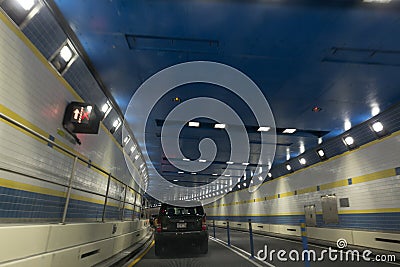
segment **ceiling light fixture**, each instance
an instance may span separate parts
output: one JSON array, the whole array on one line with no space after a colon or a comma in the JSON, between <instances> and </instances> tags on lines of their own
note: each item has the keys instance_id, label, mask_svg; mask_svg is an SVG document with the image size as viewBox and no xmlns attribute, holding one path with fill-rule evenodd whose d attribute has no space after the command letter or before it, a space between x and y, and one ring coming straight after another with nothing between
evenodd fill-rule
<instances>
[{"instance_id":1,"label":"ceiling light fixture","mask_svg":"<svg viewBox=\"0 0 400 267\"><path fill-rule=\"evenodd\" d=\"M214 128L219 129L224 129L226 126L226 124L216 123L214 126Z\"/></svg>"},{"instance_id":2,"label":"ceiling light fixture","mask_svg":"<svg viewBox=\"0 0 400 267\"><path fill-rule=\"evenodd\" d=\"M300 160L299 158L299 161L301 165L305 165L306 163L306 159L305 158L301 158Z\"/></svg>"},{"instance_id":3,"label":"ceiling light fixture","mask_svg":"<svg viewBox=\"0 0 400 267\"><path fill-rule=\"evenodd\" d=\"M268 171L267 175L270 179L272 176L273 175L269 172Z\"/></svg>"},{"instance_id":4,"label":"ceiling light fixture","mask_svg":"<svg viewBox=\"0 0 400 267\"><path fill-rule=\"evenodd\" d=\"M178 171L178 174L183 174L185 172L181 171Z\"/></svg>"},{"instance_id":5,"label":"ceiling light fixture","mask_svg":"<svg viewBox=\"0 0 400 267\"><path fill-rule=\"evenodd\" d=\"M316 151L321 160L323 160L327 159L327 158L323 149L319 149Z\"/></svg>"},{"instance_id":6,"label":"ceiling light fixture","mask_svg":"<svg viewBox=\"0 0 400 267\"><path fill-rule=\"evenodd\" d=\"M291 134L297 131L297 129L293 128L288 128L284 130L283 133Z\"/></svg>"},{"instance_id":7,"label":"ceiling light fixture","mask_svg":"<svg viewBox=\"0 0 400 267\"><path fill-rule=\"evenodd\" d=\"M292 170L292 168L290 164L287 164L286 167L287 170L290 171Z\"/></svg>"},{"instance_id":8,"label":"ceiling light fixture","mask_svg":"<svg viewBox=\"0 0 400 267\"><path fill-rule=\"evenodd\" d=\"M35 3L35 1L33 0L17 0L18 4L26 11L27 11L31 10Z\"/></svg>"},{"instance_id":9,"label":"ceiling light fixture","mask_svg":"<svg viewBox=\"0 0 400 267\"><path fill-rule=\"evenodd\" d=\"M343 139L346 145L348 146L352 146L354 143L354 138L350 136L348 136Z\"/></svg>"},{"instance_id":10,"label":"ceiling light fixture","mask_svg":"<svg viewBox=\"0 0 400 267\"><path fill-rule=\"evenodd\" d=\"M190 159L184 158L181 160L186 161L190 161Z\"/></svg>"},{"instance_id":11,"label":"ceiling light fixture","mask_svg":"<svg viewBox=\"0 0 400 267\"><path fill-rule=\"evenodd\" d=\"M260 126L257 131L262 132L266 132L270 130L271 128L272 127L264 126Z\"/></svg>"},{"instance_id":12,"label":"ceiling light fixture","mask_svg":"<svg viewBox=\"0 0 400 267\"><path fill-rule=\"evenodd\" d=\"M244 162L243 164L242 162L242 165L247 166L250 164L248 162Z\"/></svg>"},{"instance_id":13,"label":"ceiling light fixture","mask_svg":"<svg viewBox=\"0 0 400 267\"><path fill-rule=\"evenodd\" d=\"M231 165L235 163L231 161L227 161L229 162L226 162L226 164Z\"/></svg>"},{"instance_id":14,"label":"ceiling light fixture","mask_svg":"<svg viewBox=\"0 0 400 267\"><path fill-rule=\"evenodd\" d=\"M372 127L375 132L378 133L384 130L382 129L384 128L382 123L380 121L376 121L376 122L372 124Z\"/></svg>"},{"instance_id":15,"label":"ceiling light fixture","mask_svg":"<svg viewBox=\"0 0 400 267\"><path fill-rule=\"evenodd\" d=\"M380 112L380 108L376 105L372 107L371 110L371 115L374 116L378 115Z\"/></svg>"},{"instance_id":16,"label":"ceiling light fixture","mask_svg":"<svg viewBox=\"0 0 400 267\"><path fill-rule=\"evenodd\" d=\"M203 163L207 161L203 159L198 159L200 160L198 161Z\"/></svg>"},{"instance_id":17,"label":"ceiling light fixture","mask_svg":"<svg viewBox=\"0 0 400 267\"><path fill-rule=\"evenodd\" d=\"M188 123L188 126L193 127L199 127L200 125L200 123L198 122L192 121Z\"/></svg>"},{"instance_id":18,"label":"ceiling light fixture","mask_svg":"<svg viewBox=\"0 0 400 267\"><path fill-rule=\"evenodd\" d=\"M211 174L214 176L215 176L219 175L216 173Z\"/></svg>"},{"instance_id":19,"label":"ceiling light fixture","mask_svg":"<svg viewBox=\"0 0 400 267\"><path fill-rule=\"evenodd\" d=\"M62 59L66 62L69 62L71 59L73 55L72 51L71 50L68 45L65 45L60 51L60 55Z\"/></svg>"},{"instance_id":20,"label":"ceiling light fixture","mask_svg":"<svg viewBox=\"0 0 400 267\"><path fill-rule=\"evenodd\" d=\"M350 129L352 125L350 121L347 119L346 119L344 123L344 130L346 131Z\"/></svg>"}]
</instances>

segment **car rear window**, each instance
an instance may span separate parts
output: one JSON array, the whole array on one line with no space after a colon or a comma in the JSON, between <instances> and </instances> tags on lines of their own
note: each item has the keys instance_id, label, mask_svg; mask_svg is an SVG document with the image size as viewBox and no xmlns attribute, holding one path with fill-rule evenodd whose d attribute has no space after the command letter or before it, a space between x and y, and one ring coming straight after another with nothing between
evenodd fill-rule
<instances>
[{"instance_id":1,"label":"car rear window","mask_svg":"<svg viewBox=\"0 0 400 267\"><path fill-rule=\"evenodd\" d=\"M160 215L176 216L183 215L204 215L204 210L202 206L192 207L179 207L175 206L165 205L166 206L162 206L160 210Z\"/></svg>"}]
</instances>

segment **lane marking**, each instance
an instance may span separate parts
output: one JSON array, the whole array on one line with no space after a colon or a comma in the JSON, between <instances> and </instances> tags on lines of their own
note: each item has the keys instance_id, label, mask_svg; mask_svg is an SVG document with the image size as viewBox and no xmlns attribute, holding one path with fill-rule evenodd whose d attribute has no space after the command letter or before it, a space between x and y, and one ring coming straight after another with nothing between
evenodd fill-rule
<instances>
[{"instance_id":1,"label":"lane marking","mask_svg":"<svg viewBox=\"0 0 400 267\"><path fill-rule=\"evenodd\" d=\"M257 236L269 238L289 242L298 244L302 244L302 242L300 241L286 239L278 237L264 235L256 233L253 233L253 235L257 235ZM311 244L307 244L312 247L316 247L322 249L326 249L330 247L328 246L323 246ZM385 263L400 266L400 263L394 262L377 262L380 263ZM238 231L240 230L231 229L231 231L246 233L247 232ZM231 246L243 251L243 250L232 245ZM249 255L251 254L245 251L244 252ZM384 254L380 254L378 255L382 255ZM357 249L357 250L361 251L358 249ZM223 242L222 240L221 242ZM386 253L385 255L387 255Z\"/></svg>"},{"instance_id":2,"label":"lane marking","mask_svg":"<svg viewBox=\"0 0 400 267\"><path fill-rule=\"evenodd\" d=\"M223 246L236 254L250 262L254 265L258 267L263 267L263 265L257 263L249 258L251 254L235 246L231 245L231 247L225 244L225 242L216 238L212 237L209 239ZM273 267L277 267L267 262L261 262L268 266ZM243 254L239 253L237 250L241 251ZM255 256L254 259L259 260ZM246 255L243 255L244 253ZM247 255L249 256L244 256ZM236 249L233 249L234 248Z\"/></svg>"},{"instance_id":3,"label":"lane marking","mask_svg":"<svg viewBox=\"0 0 400 267\"><path fill-rule=\"evenodd\" d=\"M146 248L146 250L141 253L134 261L127 266L127 267L131 267L133 266L141 260L148 252L154 245L155 243L154 239L151 244Z\"/></svg>"}]
</instances>

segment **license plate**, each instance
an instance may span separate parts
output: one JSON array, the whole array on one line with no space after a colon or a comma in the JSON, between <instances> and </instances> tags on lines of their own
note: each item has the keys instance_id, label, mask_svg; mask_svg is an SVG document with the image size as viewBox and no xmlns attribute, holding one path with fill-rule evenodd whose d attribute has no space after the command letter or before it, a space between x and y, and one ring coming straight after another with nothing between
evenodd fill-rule
<instances>
[{"instance_id":1,"label":"license plate","mask_svg":"<svg viewBox=\"0 0 400 267\"><path fill-rule=\"evenodd\" d=\"M177 229L179 229L186 228L187 227L187 223L177 223Z\"/></svg>"}]
</instances>

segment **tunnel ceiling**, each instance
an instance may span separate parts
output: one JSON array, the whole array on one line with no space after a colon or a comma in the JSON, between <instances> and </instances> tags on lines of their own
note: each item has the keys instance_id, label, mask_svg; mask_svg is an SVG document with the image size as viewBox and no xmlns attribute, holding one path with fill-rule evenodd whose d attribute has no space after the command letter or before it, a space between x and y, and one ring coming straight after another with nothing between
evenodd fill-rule
<instances>
[{"instance_id":1,"label":"tunnel ceiling","mask_svg":"<svg viewBox=\"0 0 400 267\"><path fill-rule=\"evenodd\" d=\"M99 77L124 113L133 94L146 79L167 67L189 61L214 61L229 65L243 72L257 84L269 102L275 118L278 136L275 163L285 162L288 150L292 157L299 155L301 145L307 149L317 146L318 136L327 139L343 132L345 119L356 125L371 117L371 108L378 107L382 111L400 100L400 6L397 0L387 3L374 3L359 1L294 1L196 0L143 0L127 1L119 0L101 1L55 0L54 2L82 45ZM155 107L147 124L146 135L150 141L146 144L153 163L158 171L170 180L177 179L177 169L168 163L160 147L161 126L167 114L181 102L172 100L177 96L182 101L201 96L215 97L233 107L237 113L245 118L246 128L250 130L251 152L249 170L257 163L258 146L260 141L256 131L251 132L257 126L248 107L239 99L223 89L202 83L178 87L163 97ZM196 159L199 155L196 147L200 139L206 137L215 138L220 152L211 168L197 175L183 174L178 177L180 185L196 185L210 181L212 173L223 171L229 152L229 143L223 131L217 131L211 127L203 127L196 129L184 129L181 134L182 149L186 157ZM296 134L280 134L284 128L298 128ZM199 118L206 125L212 125L213 121ZM127 120L135 120L135 114L130 114Z\"/></svg>"}]
</instances>

